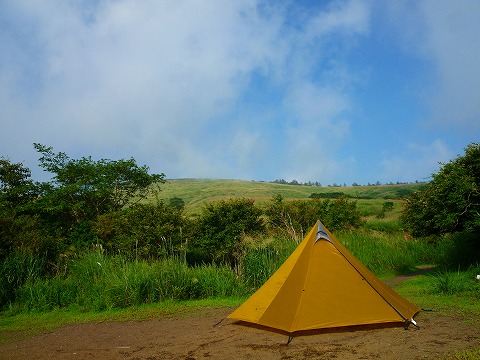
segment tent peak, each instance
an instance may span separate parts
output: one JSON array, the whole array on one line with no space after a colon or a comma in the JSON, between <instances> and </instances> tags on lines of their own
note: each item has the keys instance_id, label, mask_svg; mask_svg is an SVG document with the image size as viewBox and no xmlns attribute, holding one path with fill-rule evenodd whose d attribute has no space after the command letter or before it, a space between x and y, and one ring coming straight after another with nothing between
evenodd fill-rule
<instances>
[{"instance_id":1,"label":"tent peak","mask_svg":"<svg viewBox=\"0 0 480 360\"><path fill-rule=\"evenodd\" d=\"M326 229L323 224L319 221L318 220L318 225L316 234L315 243L319 240L322 239L326 240L332 243L333 245L333 242L328 233Z\"/></svg>"}]
</instances>

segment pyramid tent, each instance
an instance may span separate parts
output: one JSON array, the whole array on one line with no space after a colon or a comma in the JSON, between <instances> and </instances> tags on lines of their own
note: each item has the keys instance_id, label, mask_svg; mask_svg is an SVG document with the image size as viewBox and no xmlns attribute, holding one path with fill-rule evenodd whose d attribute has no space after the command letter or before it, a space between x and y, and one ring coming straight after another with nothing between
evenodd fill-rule
<instances>
[{"instance_id":1,"label":"pyramid tent","mask_svg":"<svg viewBox=\"0 0 480 360\"><path fill-rule=\"evenodd\" d=\"M402 297L382 282L357 259L318 221L292 254L261 288L231 314L227 318L239 320L285 331L291 334L298 331L359 325L389 323L403 323L407 328L410 323L416 324L413 318L421 309Z\"/></svg>"}]
</instances>

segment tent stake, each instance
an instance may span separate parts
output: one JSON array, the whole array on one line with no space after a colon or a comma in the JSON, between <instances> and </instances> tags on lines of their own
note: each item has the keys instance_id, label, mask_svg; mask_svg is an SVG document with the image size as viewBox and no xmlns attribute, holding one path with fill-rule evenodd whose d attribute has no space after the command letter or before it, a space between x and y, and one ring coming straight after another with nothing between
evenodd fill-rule
<instances>
[{"instance_id":1,"label":"tent stake","mask_svg":"<svg viewBox=\"0 0 480 360\"><path fill-rule=\"evenodd\" d=\"M293 339L293 336L291 335L290 334L287 342L287 345L289 345Z\"/></svg>"},{"instance_id":2,"label":"tent stake","mask_svg":"<svg viewBox=\"0 0 480 360\"><path fill-rule=\"evenodd\" d=\"M414 320L413 318L410 320L405 320L405 330L408 330L410 325L411 324L416 327L417 330L420 330L420 328Z\"/></svg>"}]
</instances>

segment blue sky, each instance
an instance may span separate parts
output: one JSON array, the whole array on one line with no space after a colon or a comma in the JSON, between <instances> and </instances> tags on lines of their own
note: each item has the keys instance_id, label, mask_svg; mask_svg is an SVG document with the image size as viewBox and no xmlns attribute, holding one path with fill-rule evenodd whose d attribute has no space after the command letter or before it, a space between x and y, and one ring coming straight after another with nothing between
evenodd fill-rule
<instances>
[{"instance_id":1,"label":"blue sky","mask_svg":"<svg viewBox=\"0 0 480 360\"><path fill-rule=\"evenodd\" d=\"M480 137L480 2L468 0L362 1L225 1L209 0L27 1L5 0L0 3L0 155L31 168L35 179L44 179L33 144L40 143L66 153L72 158L117 159L134 157L140 165L147 165L155 173L165 173L167 178L221 178L270 181L277 179L344 184L426 180L439 169L439 162L446 162L460 154L470 142L478 142Z\"/></svg>"}]
</instances>

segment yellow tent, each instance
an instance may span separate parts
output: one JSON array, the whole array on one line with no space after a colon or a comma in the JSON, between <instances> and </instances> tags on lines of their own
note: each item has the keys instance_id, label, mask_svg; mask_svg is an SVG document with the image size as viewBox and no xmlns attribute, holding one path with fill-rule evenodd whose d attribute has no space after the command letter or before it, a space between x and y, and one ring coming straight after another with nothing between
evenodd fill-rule
<instances>
[{"instance_id":1,"label":"yellow tent","mask_svg":"<svg viewBox=\"0 0 480 360\"><path fill-rule=\"evenodd\" d=\"M402 323L407 327L411 323L417 326L413 318L421 309L402 297L387 286L362 264L318 221L305 238L285 262L262 287L228 317L285 331L291 334L298 331L357 325L385 323Z\"/></svg>"}]
</instances>

